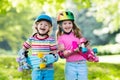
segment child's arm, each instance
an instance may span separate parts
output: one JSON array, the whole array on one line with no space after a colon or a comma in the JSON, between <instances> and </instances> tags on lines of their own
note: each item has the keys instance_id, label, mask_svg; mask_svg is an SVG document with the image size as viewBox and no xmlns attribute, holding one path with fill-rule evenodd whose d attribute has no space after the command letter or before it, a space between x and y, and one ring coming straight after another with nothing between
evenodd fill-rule
<instances>
[{"instance_id":1,"label":"child's arm","mask_svg":"<svg viewBox=\"0 0 120 80\"><path fill-rule=\"evenodd\" d=\"M55 40L53 40L49 43L51 43L50 48L50 52L48 54L50 55L45 56L47 64L50 64L55 62L58 61L58 56L57 52L58 54L57 46L55 42Z\"/></svg>"},{"instance_id":2,"label":"child's arm","mask_svg":"<svg viewBox=\"0 0 120 80\"><path fill-rule=\"evenodd\" d=\"M64 58L69 56L73 53L78 51L75 50L65 50L65 49L63 44L59 44L58 47L58 53L61 58Z\"/></svg>"},{"instance_id":3,"label":"child's arm","mask_svg":"<svg viewBox=\"0 0 120 80\"><path fill-rule=\"evenodd\" d=\"M26 42L25 40L24 44L23 42L23 47L18 51L18 55L21 57L27 57L26 51L27 52L29 51L27 51L30 47L31 49L31 41L29 37Z\"/></svg>"},{"instance_id":4,"label":"child's arm","mask_svg":"<svg viewBox=\"0 0 120 80\"><path fill-rule=\"evenodd\" d=\"M72 42L75 43L71 45L73 45L73 49L76 50L77 49L77 51L80 51L83 53L81 54L86 60L94 62L98 62L99 60L97 56L95 56L95 52L96 54L95 50L92 50L89 44L88 40L84 39L86 38L81 38L80 40L80 44L77 44L77 42ZM79 50L77 48L79 47ZM82 44L82 45L81 46L81 44ZM82 46L83 45L85 46Z\"/></svg>"},{"instance_id":5,"label":"child's arm","mask_svg":"<svg viewBox=\"0 0 120 80\"><path fill-rule=\"evenodd\" d=\"M64 44L64 40L61 39L63 38L58 38L58 53L60 57L61 58L65 58L71 55L73 53L78 51L76 50L72 50L74 49L68 50L66 50Z\"/></svg>"}]
</instances>

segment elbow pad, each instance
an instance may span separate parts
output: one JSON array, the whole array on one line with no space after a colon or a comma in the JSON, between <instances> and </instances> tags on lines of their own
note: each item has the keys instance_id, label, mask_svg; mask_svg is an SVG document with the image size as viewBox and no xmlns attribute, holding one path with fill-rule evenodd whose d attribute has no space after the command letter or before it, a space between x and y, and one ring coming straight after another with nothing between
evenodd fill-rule
<instances>
[{"instance_id":1,"label":"elbow pad","mask_svg":"<svg viewBox=\"0 0 120 80\"><path fill-rule=\"evenodd\" d=\"M65 57L62 51L58 52L58 53L60 57L60 58L64 59L62 58L66 58Z\"/></svg>"}]
</instances>

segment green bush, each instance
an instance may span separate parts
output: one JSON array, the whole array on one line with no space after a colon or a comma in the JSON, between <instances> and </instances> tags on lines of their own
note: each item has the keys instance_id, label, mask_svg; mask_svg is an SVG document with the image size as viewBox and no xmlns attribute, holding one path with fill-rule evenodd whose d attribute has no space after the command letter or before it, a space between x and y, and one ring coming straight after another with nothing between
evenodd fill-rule
<instances>
[{"instance_id":1,"label":"green bush","mask_svg":"<svg viewBox=\"0 0 120 80\"><path fill-rule=\"evenodd\" d=\"M105 45L97 46L93 46L96 47L98 50L98 55L113 55L120 54L120 44L108 44L110 45Z\"/></svg>"}]
</instances>

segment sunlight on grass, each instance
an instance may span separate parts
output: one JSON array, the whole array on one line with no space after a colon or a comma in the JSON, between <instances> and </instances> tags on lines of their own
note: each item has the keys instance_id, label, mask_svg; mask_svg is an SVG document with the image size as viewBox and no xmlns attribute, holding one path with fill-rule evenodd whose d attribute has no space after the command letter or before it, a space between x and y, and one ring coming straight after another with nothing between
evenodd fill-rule
<instances>
[{"instance_id":1,"label":"sunlight on grass","mask_svg":"<svg viewBox=\"0 0 120 80\"><path fill-rule=\"evenodd\" d=\"M120 75L119 77L120 72L119 67L120 69L120 64L100 63L94 63L88 62L88 76L89 80L120 80ZM16 61L16 57L14 56L0 56L1 60L0 58L0 80L31 80L31 71L29 71L19 72L17 69L18 65ZM54 64L55 72L55 80L65 80L64 76L64 72L65 60L61 59L59 59L59 61Z\"/></svg>"}]
</instances>

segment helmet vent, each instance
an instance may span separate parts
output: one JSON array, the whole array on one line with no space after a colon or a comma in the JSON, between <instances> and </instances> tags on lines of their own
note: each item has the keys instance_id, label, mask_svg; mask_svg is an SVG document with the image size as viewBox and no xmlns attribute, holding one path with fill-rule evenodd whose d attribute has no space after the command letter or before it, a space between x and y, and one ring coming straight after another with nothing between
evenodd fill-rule
<instances>
[{"instance_id":1,"label":"helmet vent","mask_svg":"<svg viewBox=\"0 0 120 80\"><path fill-rule=\"evenodd\" d=\"M59 14L57 18L57 22L63 21L66 20L70 20L74 21L74 16L72 12L68 11L64 11L60 13Z\"/></svg>"},{"instance_id":2,"label":"helmet vent","mask_svg":"<svg viewBox=\"0 0 120 80\"><path fill-rule=\"evenodd\" d=\"M73 16L75 16L71 13L69 13Z\"/></svg>"},{"instance_id":3,"label":"helmet vent","mask_svg":"<svg viewBox=\"0 0 120 80\"><path fill-rule=\"evenodd\" d=\"M68 12L66 12L66 15L68 15Z\"/></svg>"}]
</instances>

